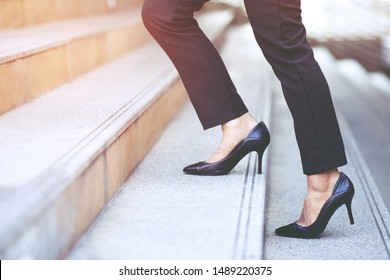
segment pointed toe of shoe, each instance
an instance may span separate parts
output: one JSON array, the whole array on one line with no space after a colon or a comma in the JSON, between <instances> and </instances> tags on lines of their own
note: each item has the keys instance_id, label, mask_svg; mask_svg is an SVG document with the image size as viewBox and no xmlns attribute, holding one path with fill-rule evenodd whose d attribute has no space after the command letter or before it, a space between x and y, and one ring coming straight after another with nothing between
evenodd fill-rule
<instances>
[{"instance_id":1,"label":"pointed toe of shoe","mask_svg":"<svg viewBox=\"0 0 390 280\"><path fill-rule=\"evenodd\" d=\"M290 224L276 229L275 232L278 236L290 237L295 238L301 238L305 239L314 238L320 233L314 233L310 231L308 227L304 227L299 225L295 223Z\"/></svg>"},{"instance_id":2,"label":"pointed toe of shoe","mask_svg":"<svg viewBox=\"0 0 390 280\"><path fill-rule=\"evenodd\" d=\"M183 170L184 173L195 175L199 175L200 173L201 166L202 162L200 162L184 167Z\"/></svg>"},{"instance_id":3,"label":"pointed toe of shoe","mask_svg":"<svg viewBox=\"0 0 390 280\"><path fill-rule=\"evenodd\" d=\"M203 161L188 166L183 169L183 171L187 174L193 175L210 176L214 176L225 175L229 173L230 169L224 167L223 164L219 163L220 162L214 163L208 163Z\"/></svg>"},{"instance_id":4,"label":"pointed toe of shoe","mask_svg":"<svg viewBox=\"0 0 390 280\"><path fill-rule=\"evenodd\" d=\"M289 237L293 235L294 235L295 230L294 229L296 224L294 223L288 225L280 227L275 230L275 234L281 236Z\"/></svg>"}]
</instances>

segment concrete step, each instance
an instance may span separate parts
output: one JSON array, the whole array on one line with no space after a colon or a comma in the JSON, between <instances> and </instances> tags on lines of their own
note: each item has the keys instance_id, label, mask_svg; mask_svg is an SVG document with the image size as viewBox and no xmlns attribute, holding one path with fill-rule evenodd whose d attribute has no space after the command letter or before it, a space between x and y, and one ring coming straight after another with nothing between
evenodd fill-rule
<instances>
[{"instance_id":1,"label":"concrete step","mask_svg":"<svg viewBox=\"0 0 390 280\"><path fill-rule=\"evenodd\" d=\"M0 114L8 111L39 96L48 91L57 87L66 82L70 81L78 76L123 54L146 41L149 37L142 23L139 10L131 10L123 12L80 18L14 30L0 32L0 94L1 98L0 107Z\"/></svg>"},{"instance_id":2,"label":"concrete step","mask_svg":"<svg viewBox=\"0 0 390 280\"><path fill-rule=\"evenodd\" d=\"M188 104L180 114L170 125L156 145L123 185L120 191L105 208L95 223L67 258L74 259L258 259L262 257L265 198L265 188L267 180L267 151L263 160L263 175L257 175L257 158L255 153L249 155L238 164L229 175L216 177L184 175L182 168L191 163L207 158L215 148L221 137L218 128L203 132L192 107ZM253 114L268 124L271 106L270 101L271 91L269 86L274 77L270 68L263 57L254 39L250 26L246 24L230 29L222 52L222 56L241 95ZM237 41L244 47L237 48Z\"/></svg>"},{"instance_id":3,"label":"concrete step","mask_svg":"<svg viewBox=\"0 0 390 280\"><path fill-rule=\"evenodd\" d=\"M3 29L19 28L23 26L40 24L42 23L59 20L101 13L112 12L132 8L138 6L142 3L142 0L69 0L65 1L59 0L2 0L0 3L0 30Z\"/></svg>"},{"instance_id":4,"label":"concrete step","mask_svg":"<svg viewBox=\"0 0 390 280\"><path fill-rule=\"evenodd\" d=\"M310 43L314 46L320 46L328 48L337 59L350 58L358 60L364 67L370 71L381 71L390 77L389 45L387 39L390 28L390 22L388 18L390 7L388 0L376 1L362 1L357 0L344 2L336 0L319 0L315 1L307 0L302 0L303 20L307 28L307 33Z\"/></svg>"},{"instance_id":5,"label":"concrete step","mask_svg":"<svg viewBox=\"0 0 390 280\"><path fill-rule=\"evenodd\" d=\"M43 96L0 117L0 210L8 214L0 217L0 259L42 259L63 258L96 217L102 208L116 192L128 175L149 150L172 117L187 98L184 89L172 64L156 43L152 42L110 63L88 73L71 82ZM227 10L203 15L200 19L200 23L206 25L206 33L215 40L231 21L233 17Z\"/></svg>"},{"instance_id":6,"label":"concrete step","mask_svg":"<svg viewBox=\"0 0 390 280\"><path fill-rule=\"evenodd\" d=\"M346 208L342 207L336 211L321 238L312 240L304 240L279 237L274 234L275 228L295 221L299 216L306 191L306 177L302 175L300 159L294 135L293 125L290 114L283 98L280 86L276 84L274 92L272 127L274 133L270 153L269 181L265 247L265 259L271 259L316 260L320 259L327 260L331 259L364 260L390 259L390 216L378 187L371 172L371 166L367 164L348 122L344 116L345 108L339 107L337 100L353 88L337 70L337 62L329 56L329 52L323 49L315 49L316 57L324 72L332 89L333 96L349 162L347 166L341 168L353 181L356 191L352 206L356 225L350 226ZM372 137L372 141L378 141L377 137ZM360 99L357 94L354 99ZM369 131L370 127L365 127Z\"/></svg>"},{"instance_id":7,"label":"concrete step","mask_svg":"<svg viewBox=\"0 0 390 280\"><path fill-rule=\"evenodd\" d=\"M352 87L360 88L359 93L364 95L375 95L374 100L377 98L382 98L382 102L385 100L389 100L390 94L390 79L382 72L371 72L367 71L365 67L360 63L356 60L352 59L341 59L329 58L334 61L336 70L346 81L350 83ZM319 51L325 52L326 48L319 48ZM331 56L330 52L327 56ZM388 116L386 119L388 120Z\"/></svg>"}]
</instances>

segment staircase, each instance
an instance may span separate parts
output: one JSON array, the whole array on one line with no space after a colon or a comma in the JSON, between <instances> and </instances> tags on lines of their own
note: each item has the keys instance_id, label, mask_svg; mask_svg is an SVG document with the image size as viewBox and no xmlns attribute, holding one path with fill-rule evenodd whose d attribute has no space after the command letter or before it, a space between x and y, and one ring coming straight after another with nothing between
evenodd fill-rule
<instances>
[{"instance_id":1,"label":"staircase","mask_svg":"<svg viewBox=\"0 0 390 280\"><path fill-rule=\"evenodd\" d=\"M388 99L389 79L378 73L360 75L351 61L337 61L325 48L315 48L315 54L331 86L349 160L348 166L342 168L353 180L356 190L353 207L356 223L353 227L348 225L344 210L338 210L321 238L308 241L277 237L273 234L274 228L297 219L305 191L305 178L302 174L291 118L283 98L279 83L258 48L248 23L244 22L242 10L219 2L209 2L197 17L202 28L220 49L228 70L250 111L269 126L272 136L271 144L263 159L263 175L256 174L258 161L255 152L242 160L228 176L214 177L190 176L181 173L182 167L208 156L221 138L217 130L203 131L189 102L184 88L171 62L145 30L140 18L141 0L42 0L38 1L4 0L0 2L0 211L0 259L154 259L390 259L390 216L386 207L386 194L377 186L379 166L377 149L366 149L370 136L379 141L376 145L383 148L390 140L390 131L386 126L390 118L386 106ZM379 162L386 162L388 155L385 149Z\"/></svg>"},{"instance_id":2,"label":"staircase","mask_svg":"<svg viewBox=\"0 0 390 280\"><path fill-rule=\"evenodd\" d=\"M0 2L0 160L0 210L5 214L0 219L0 258L5 259L49 259L64 258L137 165L149 151L171 119L187 100L186 93L176 71L166 56L149 36L142 23L140 16L141 1L132 0L104 1L9 1ZM233 19L233 13L227 10L211 9L199 15L199 23L207 26L206 33L216 42Z\"/></svg>"}]
</instances>

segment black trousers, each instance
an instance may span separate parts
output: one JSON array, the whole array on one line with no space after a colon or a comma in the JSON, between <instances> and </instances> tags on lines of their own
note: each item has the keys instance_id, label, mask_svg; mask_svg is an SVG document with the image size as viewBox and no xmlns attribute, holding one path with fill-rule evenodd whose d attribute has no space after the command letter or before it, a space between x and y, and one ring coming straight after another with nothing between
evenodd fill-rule
<instances>
[{"instance_id":1,"label":"black trousers","mask_svg":"<svg viewBox=\"0 0 390 280\"><path fill-rule=\"evenodd\" d=\"M347 163L342 139L327 82L318 64L314 59L313 52L306 39L306 31L302 23L301 17L300 0L244 0L250 23L253 29L255 37L265 57L272 67L282 86L283 92L294 121L294 128L301 156L304 173L308 175L320 173L343 165ZM237 91L218 52L199 27L193 16L194 12L200 10L207 0L145 0L142 11L142 15L145 26L171 59L178 71L200 120L205 129L227 122L244 114L248 111ZM246 47L237 42L237 47Z\"/></svg>"}]
</instances>

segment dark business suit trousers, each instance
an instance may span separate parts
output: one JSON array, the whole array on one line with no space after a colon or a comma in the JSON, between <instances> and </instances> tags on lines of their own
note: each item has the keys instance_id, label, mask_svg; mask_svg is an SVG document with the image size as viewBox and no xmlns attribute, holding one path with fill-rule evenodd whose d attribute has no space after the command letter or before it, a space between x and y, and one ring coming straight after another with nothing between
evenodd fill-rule
<instances>
[{"instance_id":1,"label":"dark business suit trousers","mask_svg":"<svg viewBox=\"0 0 390 280\"><path fill-rule=\"evenodd\" d=\"M293 117L295 132L301 156L304 173L308 175L320 173L346 164L346 158L342 139L327 82L313 55L313 52L306 39L306 32L301 20L300 0L244 0L249 19L257 42L281 83L285 99ZM199 10L207 0L145 0L143 7L142 14L145 26L171 59L178 71L200 120L205 129L224 123L245 114L247 110L232 81L220 56L217 51L201 30L193 16L194 12ZM241 47L246 48L237 41L237 48Z\"/></svg>"}]
</instances>

